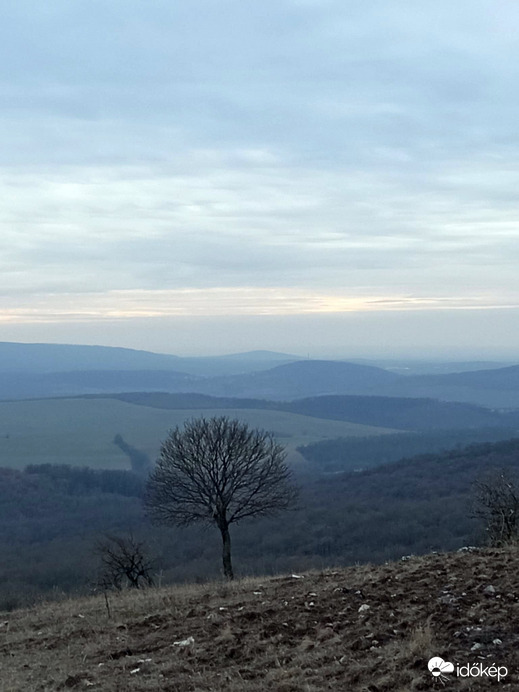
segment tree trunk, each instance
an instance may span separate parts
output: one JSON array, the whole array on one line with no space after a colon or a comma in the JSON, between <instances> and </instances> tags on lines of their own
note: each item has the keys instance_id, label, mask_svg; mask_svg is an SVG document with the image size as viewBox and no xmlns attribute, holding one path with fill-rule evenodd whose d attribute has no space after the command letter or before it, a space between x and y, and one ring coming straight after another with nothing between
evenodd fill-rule
<instances>
[{"instance_id":1,"label":"tree trunk","mask_svg":"<svg viewBox=\"0 0 519 692\"><path fill-rule=\"evenodd\" d=\"M220 527L222 538L222 556L224 575L227 580L233 580L234 578L231 557L231 541L230 536L229 529L227 524Z\"/></svg>"}]
</instances>

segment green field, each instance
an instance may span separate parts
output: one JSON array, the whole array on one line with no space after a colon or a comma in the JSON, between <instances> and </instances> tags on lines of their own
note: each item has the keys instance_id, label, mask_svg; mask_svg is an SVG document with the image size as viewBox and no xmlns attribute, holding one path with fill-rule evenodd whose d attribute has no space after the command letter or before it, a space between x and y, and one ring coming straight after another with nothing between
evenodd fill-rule
<instances>
[{"instance_id":1,"label":"green field","mask_svg":"<svg viewBox=\"0 0 519 692\"><path fill-rule=\"evenodd\" d=\"M144 451L154 459L169 429L192 417L224 415L246 421L250 426L274 432L279 442L291 451L297 446L335 437L364 436L394 432L392 430L338 421L327 420L278 411L249 409L203 410L164 410L127 403L113 399L51 399L5 402L0 402L0 467L21 468L29 464L66 464L98 468L129 469L128 459L113 443L114 436L119 432L127 443Z\"/></svg>"}]
</instances>

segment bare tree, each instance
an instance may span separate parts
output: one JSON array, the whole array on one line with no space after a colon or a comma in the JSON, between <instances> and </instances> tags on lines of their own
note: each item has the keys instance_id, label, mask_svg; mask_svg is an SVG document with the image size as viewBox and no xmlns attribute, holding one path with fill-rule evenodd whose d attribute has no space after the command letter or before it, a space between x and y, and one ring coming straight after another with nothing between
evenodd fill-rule
<instances>
[{"instance_id":1,"label":"bare tree","mask_svg":"<svg viewBox=\"0 0 519 692\"><path fill-rule=\"evenodd\" d=\"M479 479L474 482L474 508L473 515L484 520L489 541L493 547L516 541L519 535L519 488L516 481L512 478L506 470L499 470Z\"/></svg>"},{"instance_id":2,"label":"bare tree","mask_svg":"<svg viewBox=\"0 0 519 692\"><path fill-rule=\"evenodd\" d=\"M244 519L274 514L291 507L297 492L291 481L291 472L286 464L284 448L276 443L271 433L251 429L244 423L223 416L209 419L201 418L187 421L183 429L175 428L162 445L158 461L148 480L144 500L148 515L156 523L185 526L198 522L204 522L216 525L221 533L223 570L226 579L233 579L229 526Z\"/></svg>"},{"instance_id":3,"label":"bare tree","mask_svg":"<svg viewBox=\"0 0 519 692\"><path fill-rule=\"evenodd\" d=\"M96 545L96 552L100 558L102 568L98 583L105 589L115 588L119 590L124 586L136 589L153 585L152 570L152 562L148 557L143 543L136 541L132 535L125 538L112 535L108 535Z\"/></svg>"}]
</instances>

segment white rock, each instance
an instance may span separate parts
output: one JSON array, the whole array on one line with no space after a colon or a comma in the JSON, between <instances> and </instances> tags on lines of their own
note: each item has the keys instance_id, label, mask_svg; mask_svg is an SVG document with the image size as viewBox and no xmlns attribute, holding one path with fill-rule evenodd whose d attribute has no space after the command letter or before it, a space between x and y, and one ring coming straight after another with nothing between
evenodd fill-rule
<instances>
[{"instance_id":1,"label":"white rock","mask_svg":"<svg viewBox=\"0 0 519 692\"><path fill-rule=\"evenodd\" d=\"M188 646L194 644L195 640L192 636L189 637L183 640L177 641L173 643L173 646L177 646L182 647Z\"/></svg>"},{"instance_id":2,"label":"white rock","mask_svg":"<svg viewBox=\"0 0 519 692\"><path fill-rule=\"evenodd\" d=\"M361 613L368 611L370 608L371 607L367 604L364 604L359 607L358 612Z\"/></svg>"}]
</instances>

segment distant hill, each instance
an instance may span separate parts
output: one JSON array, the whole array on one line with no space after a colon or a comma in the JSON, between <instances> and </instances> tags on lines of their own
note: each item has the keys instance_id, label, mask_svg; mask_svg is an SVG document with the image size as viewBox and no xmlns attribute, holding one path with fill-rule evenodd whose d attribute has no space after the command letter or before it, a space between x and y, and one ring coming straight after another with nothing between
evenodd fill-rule
<instances>
[{"instance_id":1,"label":"distant hill","mask_svg":"<svg viewBox=\"0 0 519 692\"><path fill-rule=\"evenodd\" d=\"M468 387L478 389L519 390L519 365L515 365L506 367L454 373L439 375L418 376L409 378L410 382L424 384L431 386L451 386Z\"/></svg>"},{"instance_id":2,"label":"distant hill","mask_svg":"<svg viewBox=\"0 0 519 692\"><path fill-rule=\"evenodd\" d=\"M437 375L407 376L372 366L340 361L300 360L255 372L228 376L212 377L198 383L193 391L216 396L281 400L290 400L327 395L363 395L430 399L477 404L481 406L495 408L519 408L519 366Z\"/></svg>"},{"instance_id":3,"label":"distant hill","mask_svg":"<svg viewBox=\"0 0 519 692\"><path fill-rule=\"evenodd\" d=\"M404 430L422 430L472 428L502 428L519 429L519 413L501 413L470 404L437 401L432 399L365 396L342 396L338 395L313 397L291 401L272 401L249 398L215 397L198 394L170 394L162 392L134 392L125 394L114 394L106 395L129 403L174 410L189 409L221 410L241 408L262 409L285 411L318 418L351 422L366 425Z\"/></svg>"},{"instance_id":4,"label":"distant hill","mask_svg":"<svg viewBox=\"0 0 519 692\"><path fill-rule=\"evenodd\" d=\"M189 391L196 388L200 379L195 376L170 370L166 371L156 370L107 370L89 370L66 372L40 373L14 373L0 372L0 399L6 400L11 399L40 398L71 396L93 393L104 393L114 391L122 392L140 390L152 390Z\"/></svg>"},{"instance_id":5,"label":"distant hill","mask_svg":"<svg viewBox=\"0 0 519 692\"><path fill-rule=\"evenodd\" d=\"M214 378L205 384L203 389L204 393L222 396L247 397L274 399L290 399L334 393L367 393L392 384L398 380L399 376L377 367L338 361L310 360L301 360L259 372L238 376L223 378Z\"/></svg>"},{"instance_id":6,"label":"distant hill","mask_svg":"<svg viewBox=\"0 0 519 692\"><path fill-rule=\"evenodd\" d=\"M7 373L20 375L94 371L173 371L208 377L239 374L262 370L297 360L299 356L271 351L255 351L219 356L184 357L133 349L108 346L87 346L71 344L38 344L7 342L0 342L0 374ZM26 378L26 387L30 386L30 377Z\"/></svg>"},{"instance_id":7,"label":"distant hill","mask_svg":"<svg viewBox=\"0 0 519 692\"><path fill-rule=\"evenodd\" d=\"M367 395L437 399L446 401L472 403L491 408L519 408L519 365L439 375L404 375L378 367L341 361L300 360L257 372L227 377L214 377L201 384L198 391L217 396L243 397L285 400L326 395Z\"/></svg>"},{"instance_id":8,"label":"distant hill","mask_svg":"<svg viewBox=\"0 0 519 692\"><path fill-rule=\"evenodd\" d=\"M176 369L177 364L180 359L176 356L124 348L82 345L0 342L0 372L35 373L50 373L85 370L159 370Z\"/></svg>"},{"instance_id":9,"label":"distant hill","mask_svg":"<svg viewBox=\"0 0 519 692\"><path fill-rule=\"evenodd\" d=\"M280 361L293 361L302 360L301 356L266 350L254 350L248 352L228 354L227 355L208 357L199 357L200 359L223 360L246 361L266 362L269 363Z\"/></svg>"},{"instance_id":10,"label":"distant hill","mask_svg":"<svg viewBox=\"0 0 519 692\"><path fill-rule=\"evenodd\" d=\"M291 402L286 405L287 409L301 414L354 422L371 421L370 425L378 425L405 430L413 430L488 427L510 427L519 424L519 416L515 414L502 414L471 404L441 401L424 398L407 398L368 396L327 396L309 398Z\"/></svg>"},{"instance_id":11,"label":"distant hill","mask_svg":"<svg viewBox=\"0 0 519 692\"><path fill-rule=\"evenodd\" d=\"M400 374L408 376L433 375L440 375L480 370L500 369L515 364L509 361L458 361L432 360L434 361L407 359L381 359L377 360L357 359L351 359L351 362L372 365Z\"/></svg>"},{"instance_id":12,"label":"distant hill","mask_svg":"<svg viewBox=\"0 0 519 692\"><path fill-rule=\"evenodd\" d=\"M195 357L179 357L175 369L188 373L208 377L239 375L269 369L284 364L299 360L299 356L263 350L217 356Z\"/></svg>"},{"instance_id":13,"label":"distant hill","mask_svg":"<svg viewBox=\"0 0 519 692\"><path fill-rule=\"evenodd\" d=\"M267 351L255 351L212 357L185 357L121 348L51 344L30 344L2 342L0 346L0 399L38 397L136 391L163 391L173 393L194 393L222 397L265 399L283 401L328 395L355 395L439 400L472 403L491 408L519 408L519 365L443 374L406 375L392 363L389 369L356 362L302 359L293 355ZM467 369L467 362L459 366Z\"/></svg>"},{"instance_id":14,"label":"distant hill","mask_svg":"<svg viewBox=\"0 0 519 692\"><path fill-rule=\"evenodd\" d=\"M405 377L392 385L388 392L394 395L421 396L428 396L446 400L471 402L490 407L519 407L519 365L505 367L436 375L426 375Z\"/></svg>"},{"instance_id":15,"label":"distant hill","mask_svg":"<svg viewBox=\"0 0 519 692\"><path fill-rule=\"evenodd\" d=\"M183 359L172 357L170 369L152 367L153 357L149 362L149 367L142 369L131 367L132 358L128 355L125 368L108 367L111 359L102 361L103 367L94 368L95 359L85 360L83 369L66 370L62 368L52 372L19 372L10 370L0 371L0 399L54 396L70 396L93 393L144 391L163 391L173 393L198 393L207 395L275 399L288 399L332 393L370 393L394 384L399 380L399 376L376 367L333 361L298 361L272 367L272 359L264 357L261 362L251 361L245 356L233 356L228 360L224 357L221 362L232 363L232 368L246 370L254 365L264 369L239 374L210 377L190 374L184 370L214 370L214 359L206 359L201 367L190 366L194 359ZM138 351L138 360L156 355ZM110 358L114 358L116 354L110 353Z\"/></svg>"}]
</instances>

